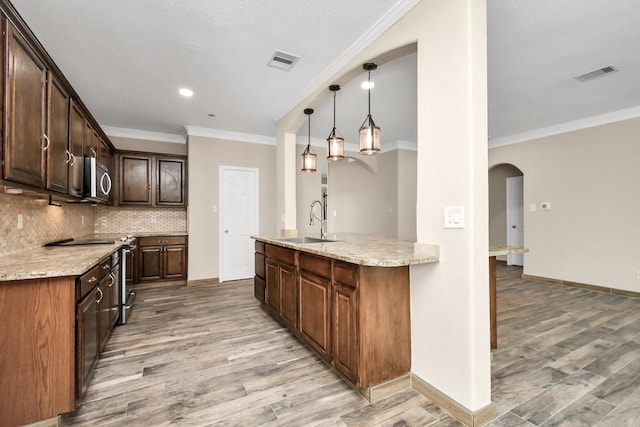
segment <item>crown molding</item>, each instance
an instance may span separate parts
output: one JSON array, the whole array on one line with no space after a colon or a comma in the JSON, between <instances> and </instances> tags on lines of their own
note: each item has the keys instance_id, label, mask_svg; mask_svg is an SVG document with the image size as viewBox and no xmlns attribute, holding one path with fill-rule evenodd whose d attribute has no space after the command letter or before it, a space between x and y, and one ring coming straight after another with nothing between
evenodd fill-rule
<instances>
[{"instance_id":1,"label":"crown molding","mask_svg":"<svg viewBox=\"0 0 640 427\"><path fill-rule=\"evenodd\" d=\"M107 126L101 126L106 135L112 137L119 137L154 141L184 144L186 143L186 139L184 135L171 134L140 130Z\"/></svg>"},{"instance_id":2,"label":"crown molding","mask_svg":"<svg viewBox=\"0 0 640 427\"><path fill-rule=\"evenodd\" d=\"M514 144L527 141L574 131L640 117L640 106L629 108L565 123L518 134L497 138L489 138L488 147L493 148Z\"/></svg>"},{"instance_id":3,"label":"crown molding","mask_svg":"<svg viewBox=\"0 0 640 427\"><path fill-rule=\"evenodd\" d=\"M199 127L188 125L184 127L188 136L195 136L243 142L267 145L276 145L276 137L253 134L230 131L215 129Z\"/></svg>"}]
</instances>

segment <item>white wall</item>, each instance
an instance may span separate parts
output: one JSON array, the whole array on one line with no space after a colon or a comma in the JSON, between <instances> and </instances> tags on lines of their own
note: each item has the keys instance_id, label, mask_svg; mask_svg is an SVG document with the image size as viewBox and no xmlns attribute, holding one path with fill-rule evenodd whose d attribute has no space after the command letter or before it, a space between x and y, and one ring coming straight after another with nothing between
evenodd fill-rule
<instances>
[{"instance_id":1,"label":"white wall","mask_svg":"<svg viewBox=\"0 0 640 427\"><path fill-rule=\"evenodd\" d=\"M219 208L219 166L235 166L251 168L257 168L259 172L259 234L268 235L276 235L276 205L275 146L224 140L189 135L188 145L189 171L188 169L189 191L188 222L189 226L189 257L188 274L189 280L219 278L219 209L214 213L213 207Z\"/></svg>"},{"instance_id":2,"label":"white wall","mask_svg":"<svg viewBox=\"0 0 640 427\"><path fill-rule=\"evenodd\" d=\"M488 152L490 164L510 163L518 167L524 173L524 243L530 250L525 256L524 274L640 292L640 281L636 276L640 266L640 201L638 186L640 182L640 119L633 119L492 149ZM540 210L540 202L551 202L551 211ZM536 212L530 212L530 204L536 204Z\"/></svg>"}]
</instances>

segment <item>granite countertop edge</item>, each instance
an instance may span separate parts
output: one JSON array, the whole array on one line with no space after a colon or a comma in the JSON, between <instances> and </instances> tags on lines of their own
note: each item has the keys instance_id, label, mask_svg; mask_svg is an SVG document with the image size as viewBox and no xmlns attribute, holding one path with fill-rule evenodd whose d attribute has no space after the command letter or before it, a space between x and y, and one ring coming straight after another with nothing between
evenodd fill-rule
<instances>
[{"instance_id":1,"label":"granite countertop edge","mask_svg":"<svg viewBox=\"0 0 640 427\"><path fill-rule=\"evenodd\" d=\"M282 240L282 237L259 236L251 236L254 240L274 245L344 261L364 266L383 267L398 267L412 265L434 263L439 262L439 245L423 243L372 235L344 234L333 235L329 242L313 243L298 243Z\"/></svg>"}]
</instances>

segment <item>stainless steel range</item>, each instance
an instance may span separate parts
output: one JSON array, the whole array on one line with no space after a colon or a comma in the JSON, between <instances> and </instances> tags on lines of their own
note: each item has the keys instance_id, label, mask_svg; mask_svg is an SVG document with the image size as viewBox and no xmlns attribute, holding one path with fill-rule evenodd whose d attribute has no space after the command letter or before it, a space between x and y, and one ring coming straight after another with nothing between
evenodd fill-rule
<instances>
[{"instance_id":1,"label":"stainless steel range","mask_svg":"<svg viewBox=\"0 0 640 427\"><path fill-rule=\"evenodd\" d=\"M133 264L133 257L135 246L135 238L132 236L121 237L117 236L98 236L100 235L75 239L71 238L48 243L44 246L68 246L114 244L121 244L118 254L120 269L117 279L117 285L120 291L118 294L120 299L119 310L119 317L116 324L121 325L125 324L129 318L131 309L135 299L135 293L133 289L133 282L131 279L127 280L127 271L131 271ZM114 265L118 264L114 261Z\"/></svg>"}]
</instances>

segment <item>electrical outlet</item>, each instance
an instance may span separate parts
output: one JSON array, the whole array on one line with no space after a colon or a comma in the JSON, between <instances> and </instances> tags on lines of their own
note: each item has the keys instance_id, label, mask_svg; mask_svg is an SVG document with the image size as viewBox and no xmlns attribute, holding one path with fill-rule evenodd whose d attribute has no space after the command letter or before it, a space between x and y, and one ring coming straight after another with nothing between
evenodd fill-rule
<instances>
[{"instance_id":1,"label":"electrical outlet","mask_svg":"<svg viewBox=\"0 0 640 427\"><path fill-rule=\"evenodd\" d=\"M24 227L24 219L23 214L19 213L17 216L17 229L23 229Z\"/></svg>"},{"instance_id":2,"label":"electrical outlet","mask_svg":"<svg viewBox=\"0 0 640 427\"><path fill-rule=\"evenodd\" d=\"M85 223L85 218L83 214L81 217L81 224L84 225Z\"/></svg>"},{"instance_id":3,"label":"electrical outlet","mask_svg":"<svg viewBox=\"0 0 640 427\"><path fill-rule=\"evenodd\" d=\"M152 223L153 223L157 222L157 218L156 215L151 215L151 218L150 219Z\"/></svg>"}]
</instances>

